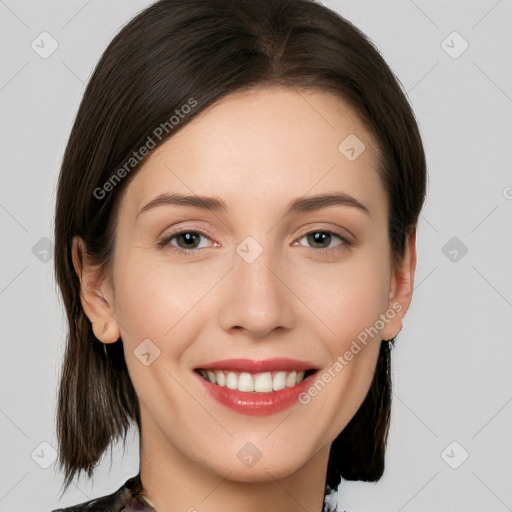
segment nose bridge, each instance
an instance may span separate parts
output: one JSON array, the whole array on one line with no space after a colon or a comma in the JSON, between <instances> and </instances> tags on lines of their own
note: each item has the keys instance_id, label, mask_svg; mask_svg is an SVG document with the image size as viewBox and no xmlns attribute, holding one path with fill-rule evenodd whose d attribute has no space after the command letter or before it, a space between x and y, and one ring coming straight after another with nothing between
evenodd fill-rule
<instances>
[{"instance_id":1,"label":"nose bridge","mask_svg":"<svg viewBox=\"0 0 512 512\"><path fill-rule=\"evenodd\" d=\"M252 236L248 236L236 247L233 259L233 268L229 275L219 313L219 321L223 329L229 329L234 327L247 329L254 337L263 337L277 327L291 327L293 321L291 295L279 277L281 266L281 259L278 252L268 245L268 237L265 242L261 243Z\"/></svg>"},{"instance_id":2,"label":"nose bridge","mask_svg":"<svg viewBox=\"0 0 512 512\"><path fill-rule=\"evenodd\" d=\"M244 288L241 293L251 295L256 294L270 301L280 295L279 287L279 283L274 274L279 272L279 260L274 249L270 247L268 240L264 247L252 237L247 237L244 241L239 244L236 249L237 256L234 260L234 274L237 280Z\"/></svg>"}]
</instances>

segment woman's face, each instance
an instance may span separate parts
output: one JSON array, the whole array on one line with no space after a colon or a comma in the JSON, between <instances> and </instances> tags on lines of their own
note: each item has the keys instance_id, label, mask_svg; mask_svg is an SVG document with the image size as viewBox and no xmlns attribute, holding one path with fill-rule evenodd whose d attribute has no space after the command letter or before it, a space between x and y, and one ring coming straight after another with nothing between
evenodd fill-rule
<instances>
[{"instance_id":1,"label":"woman's face","mask_svg":"<svg viewBox=\"0 0 512 512\"><path fill-rule=\"evenodd\" d=\"M143 451L155 461L178 460L238 481L258 481L286 476L300 469L318 453L327 454L331 443L354 415L369 389L382 339L390 339L400 331L402 317L409 304L415 261L413 236L410 241L402 275L392 270L388 226L388 201L378 175L375 140L350 107L332 94L276 88L238 93L218 102L154 151L127 188L119 212L112 271L113 290L104 283L102 291L121 337L130 376L140 401ZM192 196L188 201L149 204L161 195ZM317 370L298 385L293 370L302 371ZM208 383L198 370L208 368L218 383ZM329 195L332 199L312 201L312 197ZM198 201L205 195L213 201ZM260 392L247 391L256 385Z\"/></svg>"}]
</instances>

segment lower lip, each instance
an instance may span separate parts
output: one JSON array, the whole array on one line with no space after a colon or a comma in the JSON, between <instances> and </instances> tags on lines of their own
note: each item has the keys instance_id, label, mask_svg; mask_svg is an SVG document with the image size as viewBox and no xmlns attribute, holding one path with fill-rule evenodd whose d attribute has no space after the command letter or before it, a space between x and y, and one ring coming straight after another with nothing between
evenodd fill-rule
<instances>
[{"instance_id":1,"label":"lower lip","mask_svg":"<svg viewBox=\"0 0 512 512\"><path fill-rule=\"evenodd\" d=\"M237 412L248 415L255 416L263 416L277 413L290 407L296 403L300 394L306 391L310 385L312 379L316 373L310 375L298 384L293 387L267 393L257 392L243 392L219 386L208 381L195 371L198 377L206 388L210 396L222 404Z\"/></svg>"}]
</instances>

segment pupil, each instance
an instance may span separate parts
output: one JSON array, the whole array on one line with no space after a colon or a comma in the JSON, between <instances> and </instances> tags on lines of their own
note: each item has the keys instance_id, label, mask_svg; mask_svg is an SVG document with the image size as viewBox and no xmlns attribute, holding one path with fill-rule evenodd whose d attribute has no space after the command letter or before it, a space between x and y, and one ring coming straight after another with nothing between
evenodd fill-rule
<instances>
[{"instance_id":1,"label":"pupil","mask_svg":"<svg viewBox=\"0 0 512 512\"><path fill-rule=\"evenodd\" d=\"M315 244L320 244L331 241L330 240L331 235L329 233L321 231L322 232L316 232L307 236ZM189 247L194 245L197 240L197 236L195 233L187 232L181 234L182 239L185 241L185 245Z\"/></svg>"},{"instance_id":2,"label":"pupil","mask_svg":"<svg viewBox=\"0 0 512 512\"><path fill-rule=\"evenodd\" d=\"M329 242L331 235L328 233L321 231L323 232L316 232L307 236L310 237L313 241L315 243L325 243L326 241Z\"/></svg>"},{"instance_id":3,"label":"pupil","mask_svg":"<svg viewBox=\"0 0 512 512\"><path fill-rule=\"evenodd\" d=\"M188 247L190 248L191 244L192 246L196 240L193 240L197 238L197 235L193 233L188 232L186 233L181 234L182 239L186 241L186 245L190 242L192 243L187 246Z\"/></svg>"}]
</instances>

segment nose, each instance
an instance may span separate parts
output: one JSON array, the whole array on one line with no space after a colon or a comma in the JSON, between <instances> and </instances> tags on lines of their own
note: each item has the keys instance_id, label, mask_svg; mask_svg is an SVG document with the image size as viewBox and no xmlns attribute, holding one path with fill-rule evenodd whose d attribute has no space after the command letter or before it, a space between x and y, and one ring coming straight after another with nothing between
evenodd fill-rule
<instances>
[{"instance_id":1,"label":"nose","mask_svg":"<svg viewBox=\"0 0 512 512\"><path fill-rule=\"evenodd\" d=\"M220 308L218 312L218 319L220 327L226 331L242 330L252 337L257 338L263 338L269 336L275 330L291 329L294 325L295 319L293 299L294 295L290 289L289 272L283 271L279 262L271 256L271 251L264 250L257 259L249 263L236 253L234 257L232 270L228 273L221 289Z\"/></svg>"}]
</instances>

